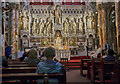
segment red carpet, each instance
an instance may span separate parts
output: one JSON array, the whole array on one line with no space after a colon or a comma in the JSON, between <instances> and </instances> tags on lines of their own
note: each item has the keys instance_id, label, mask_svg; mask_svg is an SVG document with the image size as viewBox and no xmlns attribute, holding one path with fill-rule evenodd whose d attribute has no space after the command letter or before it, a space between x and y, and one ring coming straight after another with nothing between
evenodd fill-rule
<instances>
[{"instance_id":1,"label":"red carpet","mask_svg":"<svg viewBox=\"0 0 120 84\"><path fill-rule=\"evenodd\" d=\"M78 60L82 58L85 59L87 58L87 56L73 56L75 57L70 57L70 60ZM88 56L89 59L91 57L89 56Z\"/></svg>"},{"instance_id":2,"label":"red carpet","mask_svg":"<svg viewBox=\"0 0 120 84\"><path fill-rule=\"evenodd\" d=\"M87 57L88 56L77 56L75 57L70 57L70 60L68 62L68 68L71 69L80 69L81 58L86 59ZM90 57L91 56L88 57L89 59Z\"/></svg>"}]
</instances>

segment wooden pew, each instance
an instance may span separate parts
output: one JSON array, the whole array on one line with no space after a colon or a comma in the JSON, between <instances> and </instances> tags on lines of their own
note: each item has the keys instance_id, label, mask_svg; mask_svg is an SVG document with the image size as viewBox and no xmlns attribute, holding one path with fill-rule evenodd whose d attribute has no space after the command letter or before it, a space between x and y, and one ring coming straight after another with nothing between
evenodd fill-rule
<instances>
[{"instance_id":1,"label":"wooden pew","mask_svg":"<svg viewBox=\"0 0 120 84\"><path fill-rule=\"evenodd\" d=\"M14 65L23 64L27 64L24 62L17 61L15 62L8 62L8 65Z\"/></svg>"},{"instance_id":2,"label":"wooden pew","mask_svg":"<svg viewBox=\"0 0 120 84\"><path fill-rule=\"evenodd\" d=\"M91 64L91 60L87 62L87 78L90 79L90 78L91 74L90 76Z\"/></svg>"},{"instance_id":3,"label":"wooden pew","mask_svg":"<svg viewBox=\"0 0 120 84\"><path fill-rule=\"evenodd\" d=\"M9 64L8 67L37 67L37 64L33 65L34 64L30 65L32 64Z\"/></svg>"},{"instance_id":4,"label":"wooden pew","mask_svg":"<svg viewBox=\"0 0 120 84\"><path fill-rule=\"evenodd\" d=\"M15 74L3 74L1 75L0 73L1 78L2 76L2 81L15 80L19 80L24 83L26 80L30 80L31 82L30 83L33 81L31 80L44 79L46 77L56 79L56 77L59 81L60 82L65 83L66 82L65 78L66 79L64 74L62 73L46 74L42 74L32 73L15 73L17 74L13 73Z\"/></svg>"},{"instance_id":5,"label":"wooden pew","mask_svg":"<svg viewBox=\"0 0 120 84\"><path fill-rule=\"evenodd\" d=\"M0 77L2 77L2 81L4 81L1 83L7 83L8 82L9 84L9 81L13 81L17 82L19 79L19 82L24 83L25 83L27 79L28 80L31 82L29 83L36 82L36 80L41 79L45 79L45 80L44 82L47 84L48 84L48 80L49 79L57 79L56 78L59 80L59 84L60 83L64 84L62 83L66 84L66 72L64 67L61 73L56 73L44 74L30 73L19 73L5 74L0 74ZM48 78L47 81L45 78L47 77Z\"/></svg>"},{"instance_id":6,"label":"wooden pew","mask_svg":"<svg viewBox=\"0 0 120 84\"><path fill-rule=\"evenodd\" d=\"M12 73L35 73L37 68L38 67L13 67L9 68L0 68L1 71L2 69L2 74L6 74L9 73L7 74Z\"/></svg>"},{"instance_id":7,"label":"wooden pew","mask_svg":"<svg viewBox=\"0 0 120 84\"><path fill-rule=\"evenodd\" d=\"M21 61L19 59L9 59L8 62L12 62Z\"/></svg>"},{"instance_id":8,"label":"wooden pew","mask_svg":"<svg viewBox=\"0 0 120 84\"><path fill-rule=\"evenodd\" d=\"M105 61L107 62L102 61L101 62L98 74L99 76L99 82L102 84L106 82L109 83L111 83L111 76L112 78L111 72L115 71L114 70L114 66L115 62L109 62Z\"/></svg>"},{"instance_id":9,"label":"wooden pew","mask_svg":"<svg viewBox=\"0 0 120 84\"><path fill-rule=\"evenodd\" d=\"M81 58L80 70L80 74L83 76L84 75L83 72L85 70L89 71L87 70L90 69L90 63L91 59L85 59ZM88 75L86 76L89 76L89 73L88 71L87 73Z\"/></svg>"},{"instance_id":10,"label":"wooden pew","mask_svg":"<svg viewBox=\"0 0 120 84\"><path fill-rule=\"evenodd\" d=\"M114 71L110 74L112 74L112 79L111 77L112 84L120 84L120 60L117 60L115 63L114 67Z\"/></svg>"},{"instance_id":11,"label":"wooden pew","mask_svg":"<svg viewBox=\"0 0 120 84\"><path fill-rule=\"evenodd\" d=\"M102 61L98 60L92 59L91 64L90 73L91 77L89 78L91 78L91 82L94 83L95 83L95 80L98 79L98 70L100 66L100 62Z\"/></svg>"}]
</instances>

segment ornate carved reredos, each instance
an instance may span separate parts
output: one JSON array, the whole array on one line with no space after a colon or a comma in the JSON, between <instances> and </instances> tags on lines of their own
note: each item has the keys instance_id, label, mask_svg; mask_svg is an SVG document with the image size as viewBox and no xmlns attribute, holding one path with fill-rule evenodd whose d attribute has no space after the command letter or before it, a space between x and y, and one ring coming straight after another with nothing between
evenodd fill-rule
<instances>
[{"instance_id":1,"label":"ornate carved reredos","mask_svg":"<svg viewBox=\"0 0 120 84\"><path fill-rule=\"evenodd\" d=\"M86 34L88 34L92 32L94 33L93 26L93 11L91 10L87 10L85 5L64 5L57 4L53 5L30 5L30 9L31 8L29 11L23 10L22 11L22 21L23 23L22 28L23 30L28 32L29 34L28 38L29 37L30 38L29 43L31 47L34 42L35 42L41 45L39 46L51 45L55 45L64 46L62 45L71 46L77 46L81 43L79 42L85 42ZM81 41L78 39L82 38L82 40ZM58 35L59 33L59 37Z\"/></svg>"}]
</instances>

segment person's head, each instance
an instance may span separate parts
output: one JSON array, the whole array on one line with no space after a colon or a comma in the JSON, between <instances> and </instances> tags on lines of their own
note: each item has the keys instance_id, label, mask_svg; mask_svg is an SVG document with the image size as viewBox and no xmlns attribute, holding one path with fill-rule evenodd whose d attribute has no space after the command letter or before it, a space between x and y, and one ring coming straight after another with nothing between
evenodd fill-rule
<instances>
[{"instance_id":1,"label":"person's head","mask_svg":"<svg viewBox=\"0 0 120 84\"><path fill-rule=\"evenodd\" d=\"M21 57L28 57L28 52L24 52L23 56Z\"/></svg>"},{"instance_id":2,"label":"person's head","mask_svg":"<svg viewBox=\"0 0 120 84\"><path fill-rule=\"evenodd\" d=\"M101 58L101 54L99 53L98 52L97 58Z\"/></svg>"},{"instance_id":3,"label":"person's head","mask_svg":"<svg viewBox=\"0 0 120 84\"><path fill-rule=\"evenodd\" d=\"M44 54L45 55L47 59L53 59L54 56L55 58L55 49L53 47L49 47L45 49Z\"/></svg>"},{"instance_id":4,"label":"person's head","mask_svg":"<svg viewBox=\"0 0 120 84\"><path fill-rule=\"evenodd\" d=\"M28 57L31 58L37 58L37 51L33 49L31 49L28 53Z\"/></svg>"},{"instance_id":5,"label":"person's head","mask_svg":"<svg viewBox=\"0 0 120 84\"><path fill-rule=\"evenodd\" d=\"M109 51L108 49L108 55L114 55L114 51L110 49Z\"/></svg>"},{"instance_id":6,"label":"person's head","mask_svg":"<svg viewBox=\"0 0 120 84\"><path fill-rule=\"evenodd\" d=\"M105 50L102 50L102 56L106 55L105 54Z\"/></svg>"}]
</instances>

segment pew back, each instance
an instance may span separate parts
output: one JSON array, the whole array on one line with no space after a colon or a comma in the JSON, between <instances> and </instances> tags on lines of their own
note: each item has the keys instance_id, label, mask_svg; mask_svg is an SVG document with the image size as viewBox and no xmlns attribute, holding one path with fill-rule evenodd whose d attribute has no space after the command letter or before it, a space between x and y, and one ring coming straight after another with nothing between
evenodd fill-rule
<instances>
[{"instance_id":1,"label":"pew back","mask_svg":"<svg viewBox=\"0 0 120 84\"><path fill-rule=\"evenodd\" d=\"M87 69L91 66L89 64L88 66L88 61L90 64L91 59L85 59L81 58L80 71L80 73L83 77L83 70L89 70Z\"/></svg>"},{"instance_id":2,"label":"pew back","mask_svg":"<svg viewBox=\"0 0 120 84\"><path fill-rule=\"evenodd\" d=\"M1 71L2 69L2 74L6 74L9 73L7 74L12 73L35 73L37 68L38 67L12 67L8 68L0 68Z\"/></svg>"},{"instance_id":3,"label":"pew back","mask_svg":"<svg viewBox=\"0 0 120 84\"><path fill-rule=\"evenodd\" d=\"M111 72L115 71L114 70L114 66L115 62L109 62L111 61L107 62L101 61L100 67L99 70L99 79L101 83L102 84L105 82L111 82Z\"/></svg>"},{"instance_id":4,"label":"pew back","mask_svg":"<svg viewBox=\"0 0 120 84\"><path fill-rule=\"evenodd\" d=\"M91 64L91 75L90 73L91 77L91 82L94 83L95 83L95 80L98 79L98 70L100 66L100 60L98 60L92 59Z\"/></svg>"}]
</instances>

